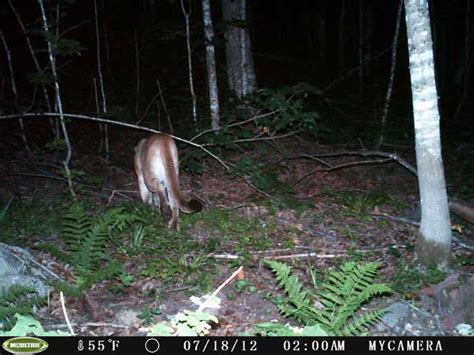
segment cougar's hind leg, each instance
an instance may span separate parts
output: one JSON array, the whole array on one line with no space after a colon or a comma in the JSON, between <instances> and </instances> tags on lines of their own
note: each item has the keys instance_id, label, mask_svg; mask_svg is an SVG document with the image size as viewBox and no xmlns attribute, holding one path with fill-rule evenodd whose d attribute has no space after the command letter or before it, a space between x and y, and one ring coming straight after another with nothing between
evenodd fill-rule
<instances>
[{"instance_id":1,"label":"cougar's hind leg","mask_svg":"<svg viewBox=\"0 0 474 355\"><path fill-rule=\"evenodd\" d=\"M153 205L153 199L152 192L149 190L148 189L142 176L141 175L138 179L139 189L141 198L144 203L151 206Z\"/></svg>"},{"instance_id":2,"label":"cougar's hind leg","mask_svg":"<svg viewBox=\"0 0 474 355\"><path fill-rule=\"evenodd\" d=\"M169 202L170 204L171 214L171 218L168 224L168 226L171 230L172 229L179 231L179 226L178 222L179 216L179 207L174 199L170 196Z\"/></svg>"},{"instance_id":3,"label":"cougar's hind leg","mask_svg":"<svg viewBox=\"0 0 474 355\"><path fill-rule=\"evenodd\" d=\"M159 200L158 201L158 206L160 210L161 216L165 217L169 216L170 213L165 189L161 183L156 180L155 180L153 184L153 191L155 195L155 199Z\"/></svg>"}]
</instances>

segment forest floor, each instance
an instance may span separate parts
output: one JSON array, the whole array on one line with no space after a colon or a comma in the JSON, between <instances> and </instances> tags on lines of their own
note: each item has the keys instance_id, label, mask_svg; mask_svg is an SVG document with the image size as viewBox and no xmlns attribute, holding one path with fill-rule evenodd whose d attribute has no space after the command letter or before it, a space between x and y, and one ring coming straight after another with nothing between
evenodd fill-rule
<instances>
[{"instance_id":1,"label":"forest floor","mask_svg":"<svg viewBox=\"0 0 474 355\"><path fill-rule=\"evenodd\" d=\"M84 335L137 335L146 333L144 329L183 310L197 308L189 299L211 293L239 267L243 266L243 278L233 281L220 292L221 308L215 312L219 322L212 328L210 335L254 334L256 323L272 321L297 325L296 320L281 316L276 305L285 296L264 260L272 259L287 263L309 291L316 287L328 272L347 261L380 263L378 282L387 283L394 291L364 305L364 309L391 308L397 319L384 318L385 323L369 329L369 335L454 335L457 324L474 322L473 291L473 254L461 244L474 241L474 226L453 216L453 233L458 239L452 244L453 261L449 270L441 272L436 269L417 271L411 262L417 234L417 179L398 163L362 164L329 171L310 172L319 169L368 159L348 156L323 157L308 160L302 156L361 150L349 145L311 145L296 139L275 142L273 149L265 146L245 155L253 162L265 162L265 167L255 173L262 191L267 185L269 197L256 190L243 179L228 173L213 159L206 157L201 174L190 175L184 168L181 173L181 187L187 197L193 196L203 201L204 209L201 213L180 216L181 232L167 231L165 222L141 206L133 165L133 147L142 135L134 133L113 142L112 162L107 164L91 146L91 139L76 140L74 169L81 172L80 180L84 183L78 190L80 201L90 216L99 215L107 208L123 206L128 210L138 209L147 219L146 232L141 240L125 229L109 242L107 252L125 268L127 279L114 278L98 281L79 295L67 297L66 308L76 331ZM65 280L74 283L74 267L59 257L64 251L61 236L61 223L71 202L64 183L50 178L54 173L47 162L60 161L62 155L56 152L28 155L19 152L20 141L8 142L6 151L17 151L0 159L0 170L9 172L0 186L0 202L16 198L1 224L2 241L31 249L36 257ZM35 314L45 327L64 326L58 294L54 292L49 304ZM388 147L413 164L413 152L409 146ZM447 174L458 171L454 160L447 159ZM459 175L452 183L472 189ZM241 153L226 157L230 162L242 158ZM180 155L185 156L188 151L183 149Z\"/></svg>"}]
</instances>

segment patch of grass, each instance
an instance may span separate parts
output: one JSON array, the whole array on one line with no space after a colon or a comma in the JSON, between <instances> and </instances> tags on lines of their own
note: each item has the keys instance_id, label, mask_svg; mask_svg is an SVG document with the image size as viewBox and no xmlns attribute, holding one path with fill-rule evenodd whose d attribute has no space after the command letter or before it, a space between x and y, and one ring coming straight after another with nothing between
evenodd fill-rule
<instances>
[{"instance_id":1,"label":"patch of grass","mask_svg":"<svg viewBox=\"0 0 474 355\"><path fill-rule=\"evenodd\" d=\"M64 214L71 203L69 200L58 197L57 199L50 201L33 200L33 202L21 202L15 199L9 207L8 211L0 221L0 229L2 232L0 235L0 241L7 243L18 243L18 238L26 238L31 241L32 238L40 236L43 240L56 235Z\"/></svg>"},{"instance_id":2,"label":"patch of grass","mask_svg":"<svg viewBox=\"0 0 474 355\"><path fill-rule=\"evenodd\" d=\"M410 293L415 293L425 287L436 284L442 281L446 278L446 273L441 271L436 268L429 268L423 271L411 265L400 264L398 270L391 280L393 290L405 297Z\"/></svg>"},{"instance_id":3,"label":"patch of grass","mask_svg":"<svg viewBox=\"0 0 474 355\"><path fill-rule=\"evenodd\" d=\"M406 207L402 202L395 197L386 193L370 192L341 192L332 194L336 201L345 207L344 213L345 215L357 218L367 222L372 220L372 218L369 214L375 209L381 206L388 206L393 208L402 209Z\"/></svg>"}]
</instances>

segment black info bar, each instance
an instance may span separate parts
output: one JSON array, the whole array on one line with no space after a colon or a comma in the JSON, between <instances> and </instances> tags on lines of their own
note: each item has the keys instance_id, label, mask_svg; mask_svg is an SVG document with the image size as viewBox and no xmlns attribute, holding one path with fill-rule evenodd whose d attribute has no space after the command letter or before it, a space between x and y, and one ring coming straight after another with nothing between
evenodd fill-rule
<instances>
[{"instance_id":1,"label":"black info bar","mask_svg":"<svg viewBox=\"0 0 474 355\"><path fill-rule=\"evenodd\" d=\"M271 355L284 354L384 354L401 353L412 354L416 353L427 354L474 355L474 337L0 337L0 354L82 354L125 354L129 355L150 354L170 354L267 354Z\"/></svg>"}]
</instances>

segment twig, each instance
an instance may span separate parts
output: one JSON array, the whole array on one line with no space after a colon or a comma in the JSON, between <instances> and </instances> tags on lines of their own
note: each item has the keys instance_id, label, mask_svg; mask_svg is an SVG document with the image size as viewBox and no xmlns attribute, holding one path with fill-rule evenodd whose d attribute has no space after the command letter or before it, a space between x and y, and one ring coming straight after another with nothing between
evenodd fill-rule
<instances>
[{"instance_id":1,"label":"twig","mask_svg":"<svg viewBox=\"0 0 474 355\"><path fill-rule=\"evenodd\" d=\"M392 159L382 159L378 160L367 160L355 162L346 163L334 166L330 168L322 168L311 171L293 183L292 186L296 185L308 177L317 172L329 172L340 169L353 166L368 164L380 164L389 162Z\"/></svg>"},{"instance_id":2,"label":"twig","mask_svg":"<svg viewBox=\"0 0 474 355\"><path fill-rule=\"evenodd\" d=\"M74 335L75 337L75 333L71 325L66 309L65 305L64 296L62 291L60 291L60 299L62 307L63 314L67 325L69 330L73 337Z\"/></svg>"},{"instance_id":3,"label":"twig","mask_svg":"<svg viewBox=\"0 0 474 355\"><path fill-rule=\"evenodd\" d=\"M207 306L211 300L213 298L228 284L236 278L243 270L243 266L241 266L229 277L211 294L198 308L196 312L202 312Z\"/></svg>"},{"instance_id":4,"label":"twig","mask_svg":"<svg viewBox=\"0 0 474 355\"><path fill-rule=\"evenodd\" d=\"M67 179L56 176L52 176L40 174L36 174L20 173L10 173L8 174L4 174L0 175L0 177L6 177L21 176L28 177L41 178L45 178L62 181L63 182L68 183L68 181Z\"/></svg>"},{"instance_id":5,"label":"twig","mask_svg":"<svg viewBox=\"0 0 474 355\"><path fill-rule=\"evenodd\" d=\"M257 137L253 138L238 139L233 141L234 143L249 142L259 141L274 140L286 138L294 135L300 133L300 131L295 131L276 136Z\"/></svg>"},{"instance_id":6,"label":"twig","mask_svg":"<svg viewBox=\"0 0 474 355\"><path fill-rule=\"evenodd\" d=\"M113 189L108 199L107 205L109 205L111 202L115 194L119 195L128 200L133 200L121 192L132 192L137 193L137 191L131 191L121 190L117 190Z\"/></svg>"},{"instance_id":7,"label":"twig","mask_svg":"<svg viewBox=\"0 0 474 355\"><path fill-rule=\"evenodd\" d=\"M138 125L141 123L146 116L151 106L155 101L157 97L161 95L161 90L159 90L152 98L149 103L146 109L139 120L135 122L137 123L134 124Z\"/></svg>"},{"instance_id":8,"label":"twig","mask_svg":"<svg viewBox=\"0 0 474 355\"><path fill-rule=\"evenodd\" d=\"M267 256L263 258L269 260L273 260L290 259L304 258L315 257L323 259L324 258L330 258L347 257L348 255L344 253L338 254L320 254L313 252L309 252L311 253L305 253L288 255L274 256Z\"/></svg>"},{"instance_id":9,"label":"twig","mask_svg":"<svg viewBox=\"0 0 474 355\"><path fill-rule=\"evenodd\" d=\"M254 121L260 118L262 118L278 113L282 109L278 109L264 114L254 116L246 120L232 123L222 127L220 127L216 130L210 129L202 131L189 140L194 141L198 138L208 133L213 133L220 130L225 129L231 128L231 127L243 125L249 122Z\"/></svg>"},{"instance_id":10,"label":"twig","mask_svg":"<svg viewBox=\"0 0 474 355\"><path fill-rule=\"evenodd\" d=\"M297 157L293 157L288 159L301 158L306 158L310 159L315 160L323 164L328 168L324 169L316 169L306 174L300 179L293 183L293 186L297 184L309 176L317 172L327 172L343 168L357 165L368 164L379 164L388 162L392 160L396 162L405 168L409 171L414 175L417 176L416 168L396 154L380 151L349 151L343 152L324 154L310 155L303 154ZM364 156L362 157L375 156L384 157L387 159L373 160L367 160L363 161L346 163L334 166L331 164L323 161L319 158L328 157L338 157L340 156Z\"/></svg>"},{"instance_id":11,"label":"twig","mask_svg":"<svg viewBox=\"0 0 474 355\"><path fill-rule=\"evenodd\" d=\"M90 322L86 323L71 323L71 326L76 326L80 328L83 327L109 327L114 328L129 329L130 327L131 326L120 324L111 323L99 322ZM60 324L52 324L54 325L45 326L45 328L52 329L64 328L68 327L68 325Z\"/></svg>"},{"instance_id":12,"label":"twig","mask_svg":"<svg viewBox=\"0 0 474 355\"><path fill-rule=\"evenodd\" d=\"M60 34L59 34L58 38L60 38L64 36L67 33L81 26L86 23L91 22L89 21L91 20L87 19L80 22L81 23L72 26L65 30Z\"/></svg>"},{"instance_id":13,"label":"twig","mask_svg":"<svg viewBox=\"0 0 474 355\"><path fill-rule=\"evenodd\" d=\"M241 176L241 177L248 185L254 189L259 193L273 200L274 201L279 201L277 198L262 190L257 187L251 182L249 178L245 176Z\"/></svg>"},{"instance_id":14,"label":"twig","mask_svg":"<svg viewBox=\"0 0 474 355\"><path fill-rule=\"evenodd\" d=\"M161 101L169 126L171 135L173 135L173 129L171 121L164 98L162 89L160 83L158 79L156 79L156 83L158 88L158 92L160 96Z\"/></svg>"}]
</instances>

